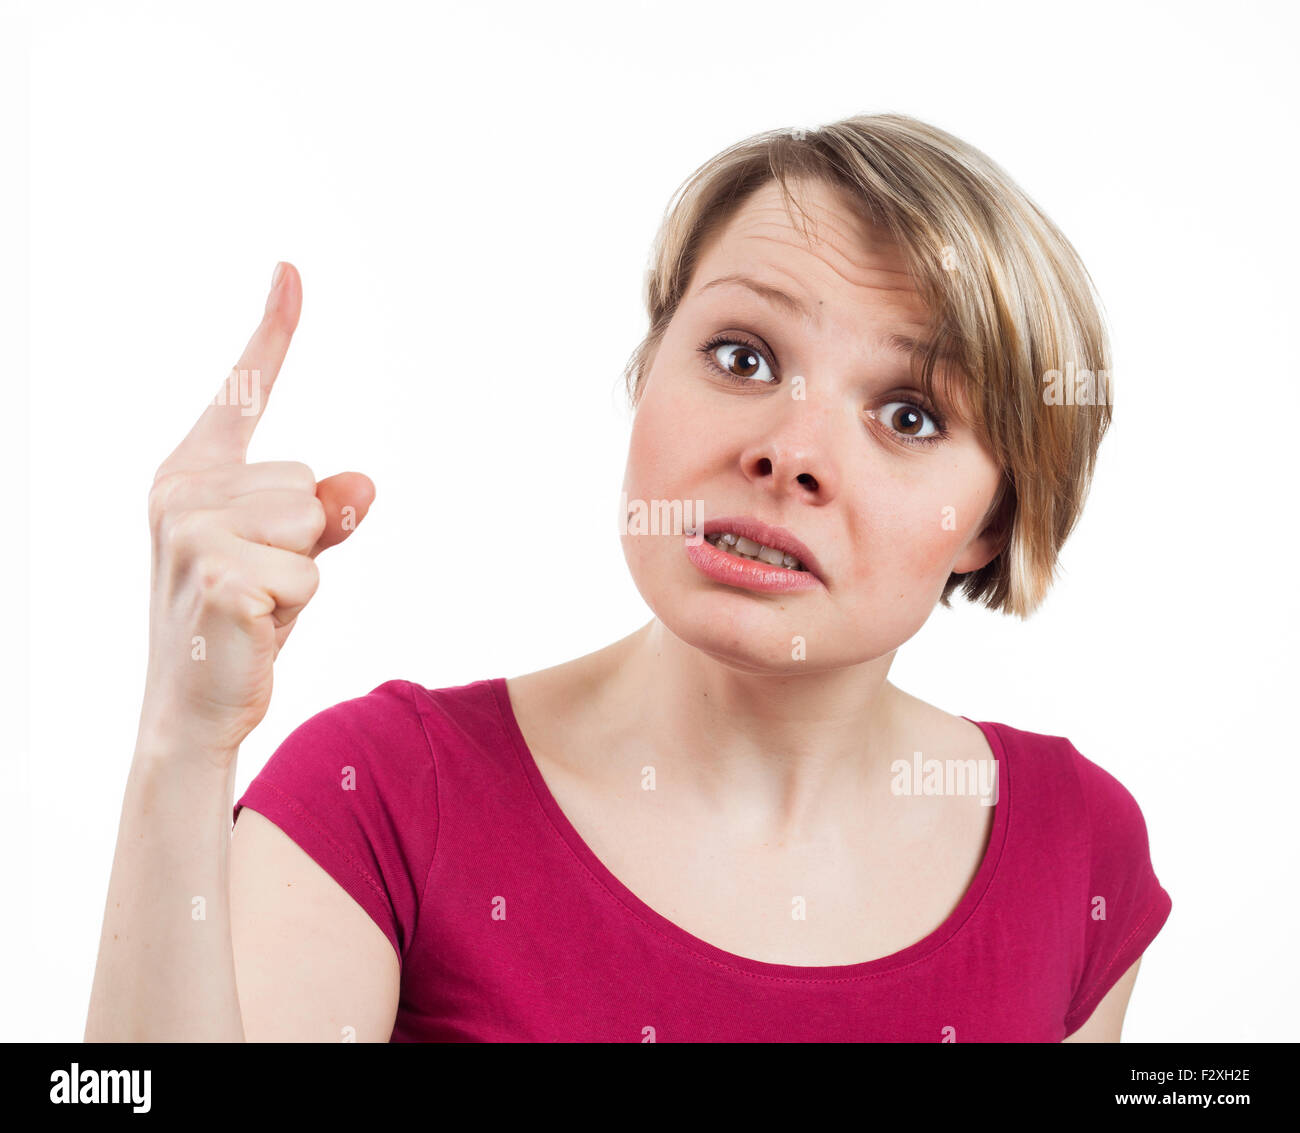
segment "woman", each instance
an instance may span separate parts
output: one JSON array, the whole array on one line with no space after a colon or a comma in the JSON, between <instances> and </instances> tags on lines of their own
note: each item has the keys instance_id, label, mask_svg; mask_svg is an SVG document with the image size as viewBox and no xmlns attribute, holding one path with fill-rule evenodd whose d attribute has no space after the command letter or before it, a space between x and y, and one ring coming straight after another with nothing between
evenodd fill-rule
<instances>
[{"instance_id":1,"label":"woman","mask_svg":"<svg viewBox=\"0 0 1300 1133\"><path fill-rule=\"evenodd\" d=\"M627 368L635 415L620 510L625 556L653 620L605 649L537 673L434 690L399 679L315 715L284 741L230 814L237 749L267 711L273 659L318 585L315 555L349 535L374 497L370 481L352 472L318 482L303 464L244 464L247 444L287 350L302 304L298 273L280 264L263 319L224 390L160 469L149 501L155 549L148 686L123 814L86 1034L88 1039L1116 1041L1140 958L1172 907L1151 866L1142 814L1126 788L1063 739L949 714L901 691L886 679L895 652L954 591L1025 618L1041 603L1082 504L1109 416L1108 345L1086 273L1069 243L996 165L957 138L910 118L881 115L747 139L702 166L685 184L660 231L647 289L650 329Z\"/></svg>"}]
</instances>

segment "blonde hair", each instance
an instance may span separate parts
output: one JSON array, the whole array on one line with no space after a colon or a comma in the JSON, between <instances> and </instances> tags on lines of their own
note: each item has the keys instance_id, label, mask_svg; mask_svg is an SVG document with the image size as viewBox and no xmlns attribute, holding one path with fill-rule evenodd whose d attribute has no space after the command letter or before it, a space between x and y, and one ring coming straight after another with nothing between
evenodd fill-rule
<instances>
[{"instance_id":1,"label":"blonde hair","mask_svg":"<svg viewBox=\"0 0 1300 1133\"><path fill-rule=\"evenodd\" d=\"M935 364L951 357L963 380L961 413L1003 468L1003 481L984 519L1003 539L1001 551L981 569L948 577L940 602L946 607L954 589L993 609L1025 618L1041 603L1055 576L1059 552L1076 523L1091 482L1098 446L1110 423L1110 345L1092 282L1075 249L1042 210L988 156L952 135L909 116L857 115L814 130L773 130L744 139L703 164L674 192L654 244L645 286L649 330L630 358L624 374L632 407L638 404L658 346L689 285L702 251L755 190L775 179L790 212L792 180L813 179L845 190L868 223L885 227L896 240L932 320L917 379L928 398L934 396ZM1062 373L1078 382L1052 403Z\"/></svg>"}]
</instances>

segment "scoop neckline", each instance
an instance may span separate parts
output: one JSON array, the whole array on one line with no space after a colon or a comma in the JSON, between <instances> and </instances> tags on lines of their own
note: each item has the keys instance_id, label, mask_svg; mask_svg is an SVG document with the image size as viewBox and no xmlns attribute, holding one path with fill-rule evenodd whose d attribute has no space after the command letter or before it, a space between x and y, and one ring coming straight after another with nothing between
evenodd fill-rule
<instances>
[{"instance_id":1,"label":"scoop neckline","mask_svg":"<svg viewBox=\"0 0 1300 1133\"><path fill-rule=\"evenodd\" d=\"M662 936L708 962L752 975L784 980L827 981L873 977L922 960L947 944L967 923L987 894L1005 846L1011 802L1011 772L1007 756L1008 750L995 724L960 716L981 729L998 764L998 793L992 828L976 875L952 913L936 928L920 940L895 953L865 961L838 965L792 965L762 961L732 953L693 935L649 906L615 876L582 838L554 798L523 735L510 698L506 676L488 680L507 734L541 808L553 827L593 878L632 915Z\"/></svg>"}]
</instances>

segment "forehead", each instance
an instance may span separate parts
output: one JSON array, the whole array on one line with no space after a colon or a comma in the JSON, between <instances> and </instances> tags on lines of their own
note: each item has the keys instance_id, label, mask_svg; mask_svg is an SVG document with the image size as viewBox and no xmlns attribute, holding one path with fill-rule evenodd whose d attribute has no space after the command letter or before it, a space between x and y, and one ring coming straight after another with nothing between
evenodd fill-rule
<instances>
[{"instance_id":1,"label":"forehead","mask_svg":"<svg viewBox=\"0 0 1300 1133\"><path fill-rule=\"evenodd\" d=\"M686 298L697 296L714 278L731 273L756 277L802 301L816 319L857 324L865 314L879 316L902 328L921 329L926 321L926 309L914 287L901 250L888 231L871 223L854 209L844 192L815 179L791 182L791 190L807 219L808 237L791 216L777 183L769 182L755 191L723 228L704 246ZM797 219L801 218L797 205L791 205Z\"/></svg>"}]
</instances>

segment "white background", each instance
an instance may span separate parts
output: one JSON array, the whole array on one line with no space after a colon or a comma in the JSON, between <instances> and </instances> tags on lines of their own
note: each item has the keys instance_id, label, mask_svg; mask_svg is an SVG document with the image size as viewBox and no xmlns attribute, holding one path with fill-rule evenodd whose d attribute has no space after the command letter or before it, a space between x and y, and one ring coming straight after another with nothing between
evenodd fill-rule
<instances>
[{"instance_id":1,"label":"white background","mask_svg":"<svg viewBox=\"0 0 1300 1133\"><path fill-rule=\"evenodd\" d=\"M958 134L1000 162L1075 242L1103 295L1116 353L1116 424L1103 445L1095 489L1047 605L1027 623L971 607L940 611L900 653L890 679L947 711L1070 738L1138 798L1173 914L1145 958L1124 1031L1126 1041L1291 1039L1297 1005L1294 597L1297 294L1295 8L1288 4L741 3L495 4L465 12L428 4L53 4L7 10L3 65L5 181L5 508L19 539L5 542L9 611L0 1040L81 1039L145 664L149 548L144 504L152 473L213 395L258 321L275 261L291 259L304 279L302 322L248 458L305 460L320 476L357 468L376 481L377 503L350 542L322 555L323 586L284 652L269 715L241 752L239 792L298 722L397 676L435 687L527 672L597 649L648 621L613 527L630 422L619 374L645 326L639 295L651 240L673 190L699 163L752 132L886 110L912 114Z\"/></svg>"}]
</instances>

